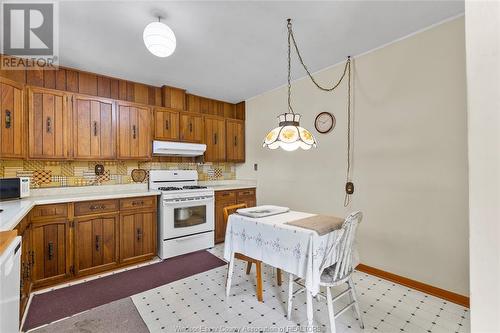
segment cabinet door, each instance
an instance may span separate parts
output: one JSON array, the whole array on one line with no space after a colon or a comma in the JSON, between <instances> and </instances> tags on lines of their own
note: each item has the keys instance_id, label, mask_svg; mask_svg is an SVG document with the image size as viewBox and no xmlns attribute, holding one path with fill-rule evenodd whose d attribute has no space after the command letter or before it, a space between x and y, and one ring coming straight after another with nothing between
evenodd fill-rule
<instances>
[{"instance_id":1,"label":"cabinet door","mask_svg":"<svg viewBox=\"0 0 500 333\"><path fill-rule=\"evenodd\" d=\"M226 221L224 221L224 215L223 213L224 207L236 204L237 200L236 191L217 191L215 195L215 243L219 243L225 241L226 225Z\"/></svg>"},{"instance_id":2,"label":"cabinet door","mask_svg":"<svg viewBox=\"0 0 500 333\"><path fill-rule=\"evenodd\" d=\"M209 117L205 117L204 121L205 123L205 130L204 128L205 136L205 142L207 146L207 149L205 153L205 161L210 162L217 162L226 160L226 140L225 121L221 119Z\"/></svg>"},{"instance_id":3,"label":"cabinet door","mask_svg":"<svg viewBox=\"0 0 500 333\"><path fill-rule=\"evenodd\" d=\"M155 108L154 114L155 120L155 139L160 140L179 140L179 112L163 108Z\"/></svg>"},{"instance_id":4,"label":"cabinet door","mask_svg":"<svg viewBox=\"0 0 500 333\"><path fill-rule=\"evenodd\" d=\"M118 105L118 139L119 143L118 154L118 159L150 159L152 154L151 112L150 108L145 106L129 103L120 102Z\"/></svg>"},{"instance_id":5,"label":"cabinet door","mask_svg":"<svg viewBox=\"0 0 500 333\"><path fill-rule=\"evenodd\" d=\"M56 282L65 278L69 273L69 260L68 256L69 236L68 220L58 220L60 221L40 222L32 222L32 240L33 262L32 280L35 287L42 285Z\"/></svg>"},{"instance_id":6,"label":"cabinet door","mask_svg":"<svg viewBox=\"0 0 500 333\"><path fill-rule=\"evenodd\" d=\"M67 108L68 102L68 96L61 92L56 90L37 88L28 88L28 95L29 133L29 142L28 149L30 158L45 159L64 159L68 158L69 152L69 125L70 115Z\"/></svg>"},{"instance_id":7,"label":"cabinet door","mask_svg":"<svg viewBox=\"0 0 500 333\"><path fill-rule=\"evenodd\" d=\"M22 238L21 268L20 295L20 316L22 319L22 316L26 307L32 287L31 276L32 265L31 254L31 231L29 226L24 228L19 234ZM19 224L28 224L23 221Z\"/></svg>"},{"instance_id":8,"label":"cabinet door","mask_svg":"<svg viewBox=\"0 0 500 333\"><path fill-rule=\"evenodd\" d=\"M244 122L237 120L226 120L226 143L227 161L236 162L245 162L245 141Z\"/></svg>"},{"instance_id":9,"label":"cabinet door","mask_svg":"<svg viewBox=\"0 0 500 333\"><path fill-rule=\"evenodd\" d=\"M26 136L24 130L25 119L24 121L23 103L24 99L23 94L23 86L2 78L0 78L0 110L1 114L0 123L0 158L12 158L16 159L24 157L24 142Z\"/></svg>"},{"instance_id":10,"label":"cabinet door","mask_svg":"<svg viewBox=\"0 0 500 333\"><path fill-rule=\"evenodd\" d=\"M156 212L150 211L152 212L126 213L122 213L120 216L120 261L123 263L145 259L156 255Z\"/></svg>"},{"instance_id":11,"label":"cabinet door","mask_svg":"<svg viewBox=\"0 0 500 333\"><path fill-rule=\"evenodd\" d=\"M180 114L180 140L182 141L196 143L201 143L203 140L203 121L202 116L189 114Z\"/></svg>"},{"instance_id":12,"label":"cabinet door","mask_svg":"<svg viewBox=\"0 0 500 333\"><path fill-rule=\"evenodd\" d=\"M114 104L112 100L76 95L73 98L73 139L74 145L73 150L75 159L112 159L116 157L116 136L115 113Z\"/></svg>"},{"instance_id":13,"label":"cabinet door","mask_svg":"<svg viewBox=\"0 0 500 333\"><path fill-rule=\"evenodd\" d=\"M106 216L75 220L75 274L80 275L89 274L109 269L117 264L118 250L118 215Z\"/></svg>"}]
</instances>

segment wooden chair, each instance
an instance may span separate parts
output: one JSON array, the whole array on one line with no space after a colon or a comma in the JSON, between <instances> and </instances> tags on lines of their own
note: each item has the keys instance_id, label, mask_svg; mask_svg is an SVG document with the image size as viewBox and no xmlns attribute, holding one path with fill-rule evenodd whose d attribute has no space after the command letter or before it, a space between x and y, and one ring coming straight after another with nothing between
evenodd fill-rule
<instances>
[{"instance_id":1,"label":"wooden chair","mask_svg":"<svg viewBox=\"0 0 500 333\"><path fill-rule=\"evenodd\" d=\"M252 264L255 264L256 268L256 277L257 289L256 293L258 301L261 302L263 301L262 273L262 261L258 260L252 258L236 252L234 258L242 260L247 261L247 265L246 274L250 274L251 270ZM231 214L235 213L238 209L247 207L245 203L242 203L224 207L224 224L227 226L228 219ZM277 268L277 282L280 287L282 283L282 279L281 270ZM231 280L228 272L228 284Z\"/></svg>"},{"instance_id":2,"label":"wooden chair","mask_svg":"<svg viewBox=\"0 0 500 333\"><path fill-rule=\"evenodd\" d=\"M330 324L330 329L331 333L336 333L335 319L351 307L354 313L358 318L360 327L363 329L364 327L353 281L351 275L354 270L352 258L352 251L357 227L362 219L362 213L359 211L351 214L347 217L342 226L343 233L339 242L325 252L325 255L336 255L337 261L334 265L325 268L321 274L320 285L326 288L326 295L319 293L318 297L326 298ZM291 319L292 303L293 296L306 290L303 281L299 278L295 278L293 274L289 274L289 285L288 306L287 317ZM345 295L349 295L350 299L348 304L335 314L334 312L333 303ZM337 296L332 298L331 288L345 284L347 284L347 289L342 292ZM294 284L298 284L301 288L295 291L293 289Z\"/></svg>"}]
</instances>

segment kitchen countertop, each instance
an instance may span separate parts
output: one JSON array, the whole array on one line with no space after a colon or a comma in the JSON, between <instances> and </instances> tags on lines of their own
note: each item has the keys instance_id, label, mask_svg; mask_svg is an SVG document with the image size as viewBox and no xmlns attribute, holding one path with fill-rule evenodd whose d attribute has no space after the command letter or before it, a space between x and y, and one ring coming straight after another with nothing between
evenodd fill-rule
<instances>
[{"instance_id":1,"label":"kitchen countertop","mask_svg":"<svg viewBox=\"0 0 500 333\"><path fill-rule=\"evenodd\" d=\"M200 181L199 184L202 185L212 188L216 191L233 190L250 188L254 188L258 187L256 181L252 180L225 180L223 181Z\"/></svg>"},{"instance_id":2,"label":"kitchen countertop","mask_svg":"<svg viewBox=\"0 0 500 333\"><path fill-rule=\"evenodd\" d=\"M4 209L0 214L0 231L12 230L29 212L35 205L73 202L93 200L99 200L131 197L160 195L160 191L149 191L147 184L134 184L130 185L113 185L94 187L68 188L61 188L33 190L30 197L18 200L0 202L0 209Z\"/></svg>"},{"instance_id":3,"label":"kitchen countertop","mask_svg":"<svg viewBox=\"0 0 500 333\"><path fill-rule=\"evenodd\" d=\"M160 191L150 191L147 184L130 184L128 185L111 185L80 187L49 188L41 189L32 189L30 197L18 200L0 202L0 207L3 211L0 214L0 232L14 229L19 222L26 216L35 205L62 203L95 200L160 195ZM255 180L225 180L223 181L200 181L199 184L212 188L216 191L244 189L247 188L255 188L257 185Z\"/></svg>"}]
</instances>

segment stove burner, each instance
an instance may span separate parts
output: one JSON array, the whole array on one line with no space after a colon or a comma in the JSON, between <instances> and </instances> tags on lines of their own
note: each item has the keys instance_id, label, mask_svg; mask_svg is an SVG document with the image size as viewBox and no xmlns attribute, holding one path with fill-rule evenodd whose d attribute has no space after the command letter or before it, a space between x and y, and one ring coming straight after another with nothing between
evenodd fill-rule
<instances>
[{"instance_id":1,"label":"stove burner","mask_svg":"<svg viewBox=\"0 0 500 333\"><path fill-rule=\"evenodd\" d=\"M182 188L178 187L174 187L171 186L167 187L159 187L158 190L163 191L169 191L178 190L182 190Z\"/></svg>"},{"instance_id":2,"label":"stove burner","mask_svg":"<svg viewBox=\"0 0 500 333\"><path fill-rule=\"evenodd\" d=\"M204 189L208 188L205 186L195 185L191 185L189 186L183 186L183 189Z\"/></svg>"}]
</instances>

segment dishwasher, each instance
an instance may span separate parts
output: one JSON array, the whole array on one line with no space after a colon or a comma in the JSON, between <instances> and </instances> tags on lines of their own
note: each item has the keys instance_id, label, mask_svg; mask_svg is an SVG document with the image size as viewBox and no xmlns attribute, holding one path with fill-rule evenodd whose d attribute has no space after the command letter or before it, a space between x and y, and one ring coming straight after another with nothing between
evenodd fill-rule
<instances>
[{"instance_id":1,"label":"dishwasher","mask_svg":"<svg viewBox=\"0 0 500 333\"><path fill-rule=\"evenodd\" d=\"M0 333L15 333L19 332L20 283L20 267L21 245L21 237L17 236L14 239L0 256Z\"/></svg>"}]
</instances>

